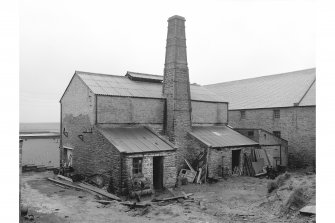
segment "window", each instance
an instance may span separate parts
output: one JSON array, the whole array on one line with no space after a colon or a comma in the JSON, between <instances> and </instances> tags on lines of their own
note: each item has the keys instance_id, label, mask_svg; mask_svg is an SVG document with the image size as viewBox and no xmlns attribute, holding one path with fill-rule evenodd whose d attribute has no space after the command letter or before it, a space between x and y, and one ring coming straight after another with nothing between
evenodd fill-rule
<instances>
[{"instance_id":1,"label":"window","mask_svg":"<svg viewBox=\"0 0 335 223\"><path fill-rule=\"evenodd\" d=\"M254 136L254 132L252 131L248 131L248 135L249 137L253 137Z\"/></svg>"},{"instance_id":2,"label":"window","mask_svg":"<svg viewBox=\"0 0 335 223\"><path fill-rule=\"evenodd\" d=\"M136 174L142 174L142 166L143 158L133 158L133 172L134 176Z\"/></svg>"},{"instance_id":3,"label":"window","mask_svg":"<svg viewBox=\"0 0 335 223\"><path fill-rule=\"evenodd\" d=\"M281 138L281 132L279 131L273 131L273 134L278 137Z\"/></svg>"},{"instance_id":4,"label":"window","mask_svg":"<svg viewBox=\"0 0 335 223\"><path fill-rule=\"evenodd\" d=\"M274 119L279 119L280 117L280 110L278 109L274 110L273 111L273 115Z\"/></svg>"},{"instance_id":5,"label":"window","mask_svg":"<svg viewBox=\"0 0 335 223\"><path fill-rule=\"evenodd\" d=\"M240 110L241 119L245 119L246 117L246 111L242 110L241 112Z\"/></svg>"}]
</instances>

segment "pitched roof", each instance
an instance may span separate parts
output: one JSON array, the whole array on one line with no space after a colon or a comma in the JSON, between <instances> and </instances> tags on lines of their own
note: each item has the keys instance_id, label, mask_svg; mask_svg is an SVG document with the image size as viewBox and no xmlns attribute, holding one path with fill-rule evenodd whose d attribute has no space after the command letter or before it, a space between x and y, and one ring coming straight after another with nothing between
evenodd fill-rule
<instances>
[{"instance_id":1,"label":"pitched roof","mask_svg":"<svg viewBox=\"0 0 335 223\"><path fill-rule=\"evenodd\" d=\"M315 98L315 84L314 84L316 77L316 70L315 68L309 69L274 75L265 76L228 82L206 85L205 87L221 96L221 99L229 102L229 109L248 109L259 108L282 107L290 107L300 102L299 106L310 105L316 105Z\"/></svg>"},{"instance_id":2,"label":"pitched roof","mask_svg":"<svg viewBox=\"0 0 335 223\"><path fill-rule=\"evenodd\" d=\"M258 143L239 133L235 131L227 126L205 126L207 127L200 126L202 127L198 126L196 127L192 127L192 131L188 133L194 137L203 142L204 144L212 146L213 148L218 147L229 147L248 146L259 145Z\"/></svg>"},{"instance_id":3,"label":"pitched roof","mask_svg":"<svg viewBox=\"0 0 335 223\"><path fill-rule=\"evenodd\" d=\"M172 145L171 145L146 128L142 127L130 128L101 128L97 128L103 136L121 152L126 153L133 153L154 152L171 151L175 150Z\"/></svg>"},{"instance_id":4,"label":"pitched roof","mask_svg":"<svg viewBox=\"0 0 335 223\"><path fill-rule=\"evenodd\" d=\"M130 79L126 76L121 76L101 74L91 73L79 71L76 71L76 75L78 75L83 82L88 86L93 93L98 95L119 96L134 97L157 98L165 98L162 94L162 83L156 83L144 81L135 81ZM190 85L191 96L191 100L203 101L224 102L220 97L206 88L202 86L196 85Z\"/></svg>"}]
</instances>

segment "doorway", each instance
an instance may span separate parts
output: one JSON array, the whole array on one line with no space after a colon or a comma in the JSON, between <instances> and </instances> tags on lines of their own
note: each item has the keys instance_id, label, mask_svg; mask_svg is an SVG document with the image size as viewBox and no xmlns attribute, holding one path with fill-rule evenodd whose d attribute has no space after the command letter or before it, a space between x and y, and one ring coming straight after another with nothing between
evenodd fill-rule
<instances>
[{"instance_id":1,"label":"doorway","mask_svg":"<svg viewBox=\"0 0 335 223\"><path fill-rule=\"evenodd\" d=\"M163 157L161 156L155 156L157 157L153 157L153 185L155 190L159 190L163 189Z\"/></svg>"},{"instance_id":2,"label":"doorway","mask_svg":"<svg viewBox=\"0 0 335 223\"><path fill-rule=\"evenodd\" d=\"M239 169L240 162L240 158L241 150L232 150L232 171L236 168L234 167L238 167Z\"/></svg>"}]
</instances>

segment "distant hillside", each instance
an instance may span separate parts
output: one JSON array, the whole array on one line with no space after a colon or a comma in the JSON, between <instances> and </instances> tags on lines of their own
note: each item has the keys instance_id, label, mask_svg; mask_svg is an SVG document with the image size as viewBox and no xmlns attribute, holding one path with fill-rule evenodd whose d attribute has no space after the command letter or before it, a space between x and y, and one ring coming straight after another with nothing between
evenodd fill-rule
<instances>
[{"instance_id":1,"label":"distant hillside","mask_svg":"<svg viewBox=\"0 0 335 223\"><path fill-rule=\"evenodd\" d=\"M36 132L34 133L41 132L60 132L60 123L55 122L52 122L48 123L20 123L20 133L27 133Z\"/></svg>"}]
</instances>

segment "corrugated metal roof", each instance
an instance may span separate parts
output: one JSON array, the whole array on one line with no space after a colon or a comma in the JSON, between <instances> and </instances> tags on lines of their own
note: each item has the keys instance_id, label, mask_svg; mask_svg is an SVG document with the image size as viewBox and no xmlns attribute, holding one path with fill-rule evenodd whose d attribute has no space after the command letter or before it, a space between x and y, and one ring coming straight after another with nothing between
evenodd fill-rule
<instances>
[{"instance_id":1,"label":"corrugated metal roof","mask_svg":"<svg viewBox=\"0 0 335 223\"><path fill-rule=\"evenodd\" d=\"M289 107L300 101L312 84L316 77L316 70L315 68L309 69L281 74L260 77L221 83L204 86L221 97L222 100L229 102L229 109L246 109L259 108L282 107ZM315 94L315 87L309 90L314 91L311 95ZM310 100L311 105L315 105L315 101Z\"/></svg>"},{"instance_id":2,"label":"corrugated metal roof","mask_svg":"<svg viewBox=\"0 0 335 223\"><path fill-rule=\"evenodd\" d=\"M136 128L100 128L98 129L104 137L112 143L120 152L129 153L157 152L164 151L171 151L175 149L166 142L147 129L143 127L138 127Z\"/></svg>"},{"instance_id":3,"label":"corrugated metal roof","mask_svg":"<svg viewBox=\"0 0 335 223\"><path fill-rule=\"evenodd\" d=\"M140 80L138 81L144 80L145 82L145 80L157 82L162 82L163 80L163 76L159 75L148 74L133 72L127 71L126 77L127 75L129 76L134 80Z\"/></svg>"},{"instance_id":4,"label":"corrugated metal roof","mask_svg":"<svg viewBox=\"0 0 335 223\"><path fill-rule=\"evenodd\" d=\"M155 98L165 98L162 94L162 84L142 81L134 81L125 76L121 76L101 74L90 73L86 72L76 71L76 73L82 80L91 90L95 94L101 95L118 96L136 97ZM219 96L202 86L196 85L190 85L191 96L191 100L207 101L220 102L224 102Z\"/></svg>"},{"instance_id":5,"label":"corrugated metal roof","mask_svg":"<svg viewBox=\"0 0 335 223\"><path fill-rule=\"evenodd\" d=\"M237 132L230 128L226 126L209 126L203 127L197 126L199 127L192 127L191 135L201 141L208 145L210 145L214 148L215 147L224 147L243 146L247 146L258 145L258 143Z\"/></svg>"}]
</instances>

